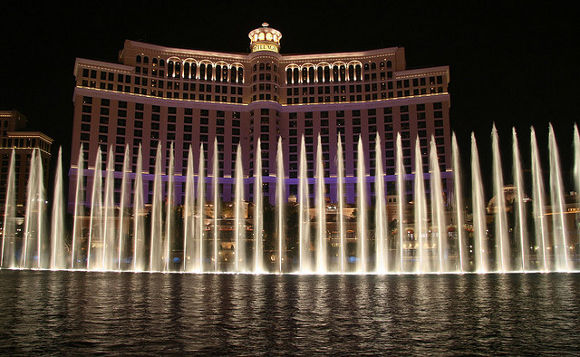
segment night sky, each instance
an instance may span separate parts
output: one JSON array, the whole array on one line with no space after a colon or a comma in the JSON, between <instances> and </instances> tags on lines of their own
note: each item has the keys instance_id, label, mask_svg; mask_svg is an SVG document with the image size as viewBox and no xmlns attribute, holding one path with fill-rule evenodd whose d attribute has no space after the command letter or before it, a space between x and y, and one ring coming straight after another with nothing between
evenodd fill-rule
<instances>
[{"instance_id":1,"label":"night sky","mask_svg":"<svg viewBox=\"0 0 580 357\"><path fill-rule=\"evenodd\" d=\"M535 125L541 144L546 146L548 122L554 123L564 168L571 168L572 128L580 119L578 87L580 67L578 59L578 19L573 9L546 4L542 8L525 1L511 4L462 1L452 5L441 2L341 1L301 3L296 1L254 3L247 1L238 3L189 1L179 4L162 1L116 2L79 2L66 8L46 2L38 3L4 1L0 4L1 24L1 80L0 109L17 109L29 118L29 130L41 130L55 139L55 148L62 145L65 152L65 165L69 164L72 127L73 66L76 57L115 62L126 39L179 48L248 53L250 48L247 33L265 21L283 33L281 53L315 53L366 50L396 46L404 46L408 68L450 65L451 125L462 147L464 165L468 164L469 135L472 130L477 136L483 166L488 165L490 155L490 131L494 121L501 137L504 167L511 165L511 126L519 130L525 168L529 166L529 126Z\"/></svg>"}]
</instances>

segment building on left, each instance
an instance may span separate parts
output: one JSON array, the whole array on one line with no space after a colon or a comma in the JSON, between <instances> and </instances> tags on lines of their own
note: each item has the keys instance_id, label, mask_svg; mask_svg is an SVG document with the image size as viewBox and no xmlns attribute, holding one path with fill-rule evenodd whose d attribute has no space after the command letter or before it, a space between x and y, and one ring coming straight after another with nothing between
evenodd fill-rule
<instances>
[{"instance_id":1,"label":"building on left","mask_svg":"<svg viewBox=\"0 0 580 357\"><path fill-rule=\"evenodd\" d=\"M15 184L14 191L17 216L24 216L27 196L27 186L30 169L30 162L34 149L39 155L42 162L44 186L46 191L48 182L51 156L51 150L53 139L47 135L39 131L31 131L27 128L28 120L23 114L16 110L2 110L0 113L0 212L4 215L6 200L8 179L12 154L14 153L14 164Z\"/></svg>"}]
</instances>

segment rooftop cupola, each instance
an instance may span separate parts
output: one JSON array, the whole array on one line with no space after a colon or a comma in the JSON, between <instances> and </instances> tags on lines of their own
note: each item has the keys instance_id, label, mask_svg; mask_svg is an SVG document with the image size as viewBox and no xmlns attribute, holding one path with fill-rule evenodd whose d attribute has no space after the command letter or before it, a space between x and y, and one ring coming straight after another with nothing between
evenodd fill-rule
<instances>
[{"instance_id":1,"label":"rooftop cupola","mask_svg":"<svg viewBox=\"0 0 580 357\"><path fill-rule=\"evenodd\" d=\"M250 44L251 52L265 51L269 51L279 53L280 46L280 42L282 35L279 31L270 27L268 23L264 22L261 27L253 30L248 34L251 42Z\"/></svg>"}]
</instances>

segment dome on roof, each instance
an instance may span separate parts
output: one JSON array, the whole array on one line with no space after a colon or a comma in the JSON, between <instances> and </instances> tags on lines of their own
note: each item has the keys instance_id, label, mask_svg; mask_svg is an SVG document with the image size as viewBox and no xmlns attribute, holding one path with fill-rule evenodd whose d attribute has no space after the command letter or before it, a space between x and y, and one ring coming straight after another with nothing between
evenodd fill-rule
<instances>
[{"instance_id":1,"label":"dome on roof","mask_svg":"<svg viewBox=\"0 0 580 357\"><path fill-rule=\"evenodd\" d=\"M280 48L280 42L282 35L278 30L271 28L267 22L263 22L261 27L253 30L247 35L250 39L250 44L251 52L263 51L267 51L274 52L278 53Z\"/></svg>"}]
</instances>

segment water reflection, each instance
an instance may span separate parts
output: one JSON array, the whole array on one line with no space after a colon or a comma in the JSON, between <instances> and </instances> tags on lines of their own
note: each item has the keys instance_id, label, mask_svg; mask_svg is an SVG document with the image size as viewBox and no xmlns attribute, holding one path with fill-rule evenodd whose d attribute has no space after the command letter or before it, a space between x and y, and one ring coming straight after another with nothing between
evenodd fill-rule
<instances>
[{"instance_id":1,"label":"water reflection","mask_svg":"<svg viewBox=\"0 0 580 357\"><path fill-rule=\"evenodd\" d=\"M131 354L247 354L280 355L320 353L327 354L434 354L446 352L492 354L531 354L575 352L579 350L580 278L578 274L435 275L421 276L367 276L333 275L328 276L133 274L25 271L1 271L0 276L0 353L5 354Z\"/></svg>"}]
</instances>

